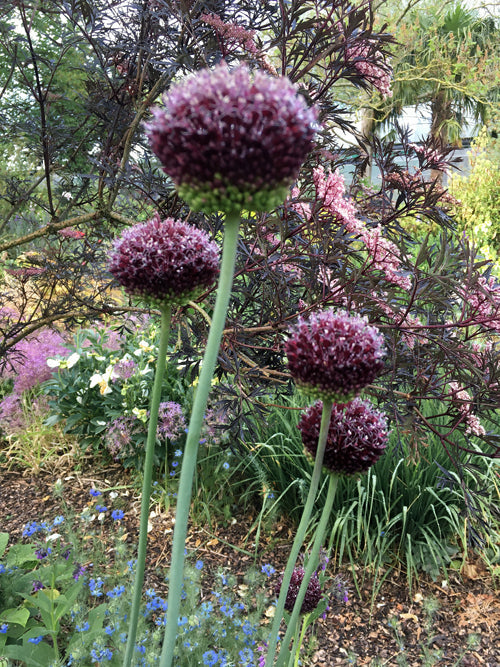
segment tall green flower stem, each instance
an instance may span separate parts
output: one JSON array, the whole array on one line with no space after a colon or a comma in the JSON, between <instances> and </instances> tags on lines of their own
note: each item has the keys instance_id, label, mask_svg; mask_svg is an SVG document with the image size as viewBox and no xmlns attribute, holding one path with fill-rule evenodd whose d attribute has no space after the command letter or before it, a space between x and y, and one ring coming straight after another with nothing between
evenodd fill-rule
<instances>
[{"instance_id":1,"label":"tall green flower stem","mask_svg":"<svg viewBox=\"0 0 500 667\"><path fill-rule=\"evenodd\" d=\"M129 629L123 667L130 667L134 653L137 628L143 586L147 545L147 538L154 454L162 384L165 371L171 320L171 305L165 305L161 310L161 323L158 356L152 393L146 447L146 453L143 474L143 484L141 502L140 527L136 569L130 614Z\"/></svg>"},{"instance_id":2,"label":"tall green flower stem","mask_svg":"<svg viewBox=\"0 0 500 667\"><path fill-rule=\"evenodd\" d=\"M160 663L160 667L171 667L173 659L178 627L178 620L183 581L185 543L191 498L193 479L196 463L201 429L212 380L216 364L227 312L232 286L237 249L240 218L240 212L233 211L226 215L220 276L213 316L194 400L183 458L178 492L169 581L169 588L166 627Z\"/></svg>"},{"instance_id":3,"label":"tall green flower stem","mask_svg":"<svg viewBox=\"0 0 500 667\"><path fill-rule=\"evenodd\" d=\"M304 541L317 493L321 477L323 460L326 447L331 415L333 404L333 400L323 400L323 406L319 437L315 460L309 491L287 564L284 572L270 636L268 643L268 652L265 667L272 667L274 660L278 636L289 586L295 565L300 549Z\"/></svg>"},{"instance_id":4,"label":"tall green flower stem","mask_svg":"<svg viewBox=\"0 0 500 667\"><path fill-rule=\"evenodd\" d=\"M326 530L331 513L337 489L339 477L337 474L330 473L329 478L329 484L326 502L323 508L319 524L317 528L313 545L310 555L305 568L303 580L299 589L292 614L289 621L288 626L275 667L280 667L285 664L288 651L288 647L296 626L297 626L301 608L307 589L310 580L317 568L319 563L319 553L323 543Z\"/></svg>"},{"instance_id":5,"label":"tall green flower stem","mask_svg":"<svg viewBox=\"0 0 500 667\"><path fill-rule=\"evenodd\" d=\"M296 635L293 648L288 667L298 667L299 663L300 655L300 650L302 646L304 639L305 634L308 626L309 614L304 616L301 625L301 630L299 634L295 633Z\"/></svg>"}]
</instances>

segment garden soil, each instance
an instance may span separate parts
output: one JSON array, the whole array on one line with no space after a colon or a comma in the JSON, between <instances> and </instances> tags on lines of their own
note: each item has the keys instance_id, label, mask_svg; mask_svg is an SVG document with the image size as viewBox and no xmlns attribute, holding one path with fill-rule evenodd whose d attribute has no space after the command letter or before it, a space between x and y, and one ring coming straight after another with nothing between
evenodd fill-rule
<instances>
[{"instance_id":1,"label":"garden soil","mask_svg":"<svg viewBox=\"0 0 500 667\"><path fill-rule=\"evenodd\" d=\"M366 575L358 593L354 585L352 571L345 564L339 569L349 588L349 602L334 603L324 619L317 622L303 662L304 667L332 667L336 665L369 665L376 658L378 665L408 665L412 667L427 665L474 667L500 667L500 578L494 579L478 557L471 555L459 570L450 572L435 581L423 575L409 592L405 571L394 569L388 573L376 596L372 598L372 580ZM20 539L23 527L28 520L53 519L57 514L80 513L92 500L88 490L93 486L103 491L116 489L116 506L125 509L123 524L126 539L131 545L137 541L140 503L138 491L133 489L126 473L117 465L96 476L90 463L78 471L56 470L29 477L13 470L0 470L0 503L1 531L10 533L12 542ZM188 546L204 564L206 590L211 591L210 573L222 566L241 579L253 562L253 557L244 553L255 547L254 516L234 516L224 525L210 527L197 524L189 529ZM159 593L165 593L164 574L169 562L169 554L173 525L173 514L155 509L151 515L146 586L155 586ZM271 563L278 572L284 567L293 536L293 528L284 521L278 522L259 536L258 564ZM54 497L54 481L61 479L64 491L62 498ZM114 545L106 543L106 536L115 533L104 525L102 535L111 558ZM361 582L364 573L358 569L356 575ZM433 615L428 612L431 602L435 608Z\"/></svg>"}]
</instances>

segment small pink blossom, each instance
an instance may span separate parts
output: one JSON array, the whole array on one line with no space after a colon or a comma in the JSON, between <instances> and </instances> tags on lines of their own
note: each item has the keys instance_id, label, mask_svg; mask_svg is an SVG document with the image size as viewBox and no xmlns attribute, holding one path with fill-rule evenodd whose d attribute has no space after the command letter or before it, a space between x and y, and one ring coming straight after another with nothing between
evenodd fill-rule
<instances>
[{"instance_id":1,"label":"small pink blossom","mask_svg":"<svg viewBox=\"0 0 500 667\"><path fill-rule=\"evenodd\" d=\"M399 250L393 242L383 236L381 227L369 228L362 220L358 219L358 211L353 201L345 196L345 182L343 176L338 170L325 174L324 167L320 166L313 171L313 178L317 197L323 207L338 223L343 225L348 233L357 236L364 245L372 261L372 268L383 272L388 281L406 290L410 289L412 285L411 277L401 274L401 262Z\"/></svg>"},{"instance_id":2,"label":"small pink blossom","mask_svg":"<svg viewBox=\"0 0 500 667\"><path fill-rule=\"evenodd\" d=\"M392 96L391 83L391 69L385 63L384 56L380 53L374 53L369 44L367 43L347 48L347 57L349 61L352 61L355 68L376 90L378 90L384 99Z\"/></svg>"},{"instance_id":3,"label":"small pink blossom","mask_svg":"<svg viewBox=\"0 0 500 667\"><path fill-rule=\"evenodd\" d=\"M458 403L458 409L463 416L467 425L466 434L473 434L479 436L485 435L486 432L479 419L472 411L472 398L468 392L455 381L449 383L451 397L453 402Z\"/></svg>"}]
</instances>

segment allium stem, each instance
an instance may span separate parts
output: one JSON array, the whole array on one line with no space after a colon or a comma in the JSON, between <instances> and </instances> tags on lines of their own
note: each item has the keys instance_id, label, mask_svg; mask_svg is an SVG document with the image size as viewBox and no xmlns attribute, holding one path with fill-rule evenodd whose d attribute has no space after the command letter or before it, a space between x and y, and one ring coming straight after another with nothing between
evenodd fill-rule
<instances>
[{"instance_id":1,"label":"allium stem","mask_svg":"<svg viewBox=\"0 0 500 667\"><path fill-rule=\"evenodd\" d=\"M275 653L278 635L290 582L297 558L305 537L320 481L324 454L326 446L333 401L324 399L318 446L308 494L301 519L296 534L285 570L275 612L270 638L268 643L269 647L265 667L272 667ZM308 579L304 578L303 582L307 588Z\"/></svg>"},{"instance_id":2,"label":"allium stem","mask_svg":"<svg viewBox=\"0 0 500 667\"><path fill-rule=\"evenodd\" d=\"M282 643L282 647L277 659L275 667L279 667L285 663L289 643L291 639L298 620L302 603L306 593L308 584L319 563L319 555L328 523L330 517L337 488L339 476L331 472L330 476L327 497L316 532L312 550L306 565L303 579L295 602L293 611L289 621L288 628Z\"/></svg>"},{"instance_id":3,"label":"allium stem","mask_svg":"<svg viewBox=\"0 0 500 667\"><path fill-rule=\"evenodd\" d=\"M158 356L151 399L150 411L143 476L143 483L141 503L140 526L136 569L130 614L129 629L123 667L130 667L134 652L144 577L147 542L150 497L151 497L152 476L159 407L161 400L161 390L165 370L171 319L171 306L167 305L161 309L161 324Z\"/></svg>"},{"instance_id":4,"label":"allium stem","mask_svg":"<svg viewBox=\"0 0 500 667\"><path fill-rule=\"evenodd\" d=\"M302 620L301 625L300 633L295 633L296 637L295 638L291 656L289 662L289 667L298 667L299 663L300 651L302 647L305 635L308 625L308 619L310 614L306 614ZM295 621L298 622L298 619Z\"/></svg>"},{"instance_id":5,"label":"allium stem","mask_svg":"<svg viewBox=\"0 0 500 667\"><path fill-rule=\"evenodd\" d=\"M240 217L240 211L227 213L224 228L223 252L217 296L211 325L194 400L182 464L177 501L171 560L166 628L160 663L160 667L171 667L173 659L178 627L178 620L183 581L184 558L185 544L193 481L202 424L216 364L227 312L232 286L237 249Z\"/></svg>"}]
</instances>

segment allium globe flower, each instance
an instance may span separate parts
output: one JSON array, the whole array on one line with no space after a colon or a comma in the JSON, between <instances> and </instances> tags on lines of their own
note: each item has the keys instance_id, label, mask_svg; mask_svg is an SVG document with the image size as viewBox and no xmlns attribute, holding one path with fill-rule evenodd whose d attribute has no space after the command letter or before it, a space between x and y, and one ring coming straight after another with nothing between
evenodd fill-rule
<instances>
[{"instance_id":1,"label":"allium globe flower","mask_svg":"<svg viewBox=\"0 0 500 667\"><path fill-rule=\"evenodd\" d=\"M317 607L321 599L323 594L317 574L314 573L309 582L307 588L301 607L300 613L304 614L309 613ZM303 567L296 567L292 574L284 606L287 611L292 612L296 601L299 590L303 580L305 571ZM280 577L276 586L276 593L279 597L283 577Z\"/></svg>"},{"instance_id":2,"label":"allium globe flower","mask_svg":"<svg viewBox=\"0 0 500 667\"><path fill-rule=\"evenodd\" d=\"M157 306L176 304L181 305L195 298L213 284L219 272L219 250L217 245L211 241L206 233L186 223L170 218L162 220L157 213L151 221L135 225L124 232L115 242L109 257L108 266L110 272L130 295L140 297Z\"/></svg>"},{"instance_id":3,"label":"allium globe flower","mask_svg":"<svg viewBox=\"0 0 500 667\"><path fill-rule=\"evenodd\" d=\"M383 368L384 345L382 336L375 327L369 325L366 319L341 311L337 312L329 310L317 314L313 314L307 319L299 318L297 325L292 329L285 346L289 370L296 383L312 395L323 400L331 400L341 403L346 403L357 395L363 388L374 380Z\"/></svg>"},{"instance_id":4,"label":"allium globe flower","mask_svg":"<svg viewBox=\"0 0 500 667\"><path fill-rule=\"evenodd\" d=\"M385 414L375 409L370 402L357 398L346 405L333 405L325 452L323 462L323 466L331 472L349 475L365 472L378 460L386 448L388 436L387 422ZM320 400L303 412L298 425L305 449L315 458L318 444L323 406Z\"/></svg>"},{"instance_id":5,"label":"allium globe flower","mask_svg":"<svg viewBox=\"0 0 500 667\"><path fill-rule=\"evenodd\" d=\"M153 119L145 125L152 149L175 184L180 195L193 209L208 212L240 210L246 208L255 211L271 210L284 200L288 189L297 176L303 161L312 148L317 112L315 108L309 108L292 83L286 77L273 77L261 71L250 72L244 64L230 71L224 63L211 70L207 69L199 71L166 92L163 99L165 108L152 108Z\"/></svg>"}]
</instances>

